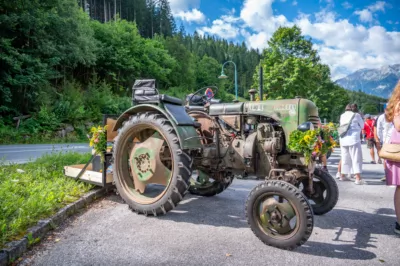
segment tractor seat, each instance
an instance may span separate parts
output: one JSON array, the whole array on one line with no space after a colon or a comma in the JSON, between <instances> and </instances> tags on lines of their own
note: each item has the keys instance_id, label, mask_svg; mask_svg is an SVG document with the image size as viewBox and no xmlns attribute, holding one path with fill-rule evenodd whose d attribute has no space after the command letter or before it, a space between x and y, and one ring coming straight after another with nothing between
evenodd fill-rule
<instances>
[{"instance_id":1,"label":"tractor seat","mask_svg":"<svg viewBox=\"0 0 400 266\"><path fill-rule=\"evenodd\" d=\"M146 80L136 80L134 84L132 89L133 91L132 95L132 99L134 104L149 103L153 103L157 104L161 102L177 105L183 105L183 101L181 99L163 94L159 94L155 86L155 79L148 79Z\"/></svg>"},{"instance_id":2,"label":"tractor seat","mask_svg":"<svg viewBox=\"0 0 400 266\"><path fill-rule=\"evenodd\" d=\"M133 101L136 103L158 103L162 102L167 103L178 105L183 105L183 101L181 99L163 94L147 95L137 95L135 94Z\"/></svg>"}]
</instances>

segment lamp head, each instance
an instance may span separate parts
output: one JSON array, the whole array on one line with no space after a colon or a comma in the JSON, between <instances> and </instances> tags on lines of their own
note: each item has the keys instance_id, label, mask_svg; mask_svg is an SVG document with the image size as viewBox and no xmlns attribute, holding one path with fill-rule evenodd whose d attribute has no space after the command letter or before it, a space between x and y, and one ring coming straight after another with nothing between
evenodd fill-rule
<instances>
[{"instance_id":1,"label":"lamp head","mask_svg":"<svg viewBox=\"0 0 400 266\"><path fill-rule=\"evenodd\" d=\"M224 71L222 71L220 76L217 78L222 79L224 79L229 78L225 75Z\"/></svg>"}]
</instances>

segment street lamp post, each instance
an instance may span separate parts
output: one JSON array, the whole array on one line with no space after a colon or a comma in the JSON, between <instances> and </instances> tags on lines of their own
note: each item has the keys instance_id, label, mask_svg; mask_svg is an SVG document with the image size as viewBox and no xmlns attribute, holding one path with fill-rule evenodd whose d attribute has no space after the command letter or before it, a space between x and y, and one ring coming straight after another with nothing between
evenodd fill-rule
<instances>
[{"instance_id":1,"label":"street lamp post","mask_svg":"<svg viewBox=\"0 0 400 266\"><path fill-rule=\"evenodd\" d=\"M238 100L238 93L237 76L237 69L236 64L232 61L227 61L222 65L221 74L218 78L222 79L226 79L227 77L224 72L224 67L227 63L231 63L234 65L235 73L235 77L234 75L235 81L235 92L236 100Z\"/></svg>"}]
</instances>

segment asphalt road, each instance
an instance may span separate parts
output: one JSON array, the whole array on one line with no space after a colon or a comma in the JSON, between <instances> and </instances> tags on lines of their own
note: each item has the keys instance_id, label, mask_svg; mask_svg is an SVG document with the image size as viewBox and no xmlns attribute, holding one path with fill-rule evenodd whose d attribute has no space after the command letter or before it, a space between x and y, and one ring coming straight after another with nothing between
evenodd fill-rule
<instances>
[{"instance_id":1,"label":"asphalt road","mask_svg":"<svg viewBox=\"0 0 400 266\"><path fill-rule=\"evenodd\" d=\"M58 152L66 152L70 151L85 152L90 152L89 144L84 143L71 143L67 144L34 144L12 145L0 145L0 162L3 162L7 164L14 163L25 163L35 159L47 153Z\"/></svg>"},{"instance_id":2,"label":"asphalt road","mask_svg":"<svg viewBox=\"0 0 400 266\"><path fill-rule=\"evenodd\" d=\"M339 201L335 209L325 215L316 217L313 234L305 245L293 251L286 251L266 246L255 237L246 222L244 212L244 203L249 192L260 181L236 180L228 190L215 197L207 198L187 195L182 203L173 211L162 217L147 217L131 212L118 196L111 195L98 202L81 214L75 217L51 235L24 260L22 264L46 265L268 265L400 265L400 238L393 233L395 219L392 199L395 188L386 186L378 180L383 176L382 165L374 165L366 163L364 176L369 185L358 186L351 182L338 182L340 193ZM335 174L339 158L336 152L329 161L330 174ZM364 146L365 162L371 161Z\"/></svg>"}]
</instances>

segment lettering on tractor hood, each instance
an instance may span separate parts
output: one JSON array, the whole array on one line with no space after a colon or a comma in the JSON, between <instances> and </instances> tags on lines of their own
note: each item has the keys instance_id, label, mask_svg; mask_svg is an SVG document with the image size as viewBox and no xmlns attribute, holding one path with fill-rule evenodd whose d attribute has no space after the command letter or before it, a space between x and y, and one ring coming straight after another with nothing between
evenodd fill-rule
<instances>
[{"instance_id":1,"label":"lettering on tractor hood","mask_svg":"<svg viewBox=\"0 0 400 266\"><path fill-rule=\"evenodd\" d=\"M296 104L279 104L281 105L277 105L273 106L273 110L276 111L288 111L289 115L292 116L296 116L297 114L297 109L298 105Z\"/></svg>"}]
</instances>

